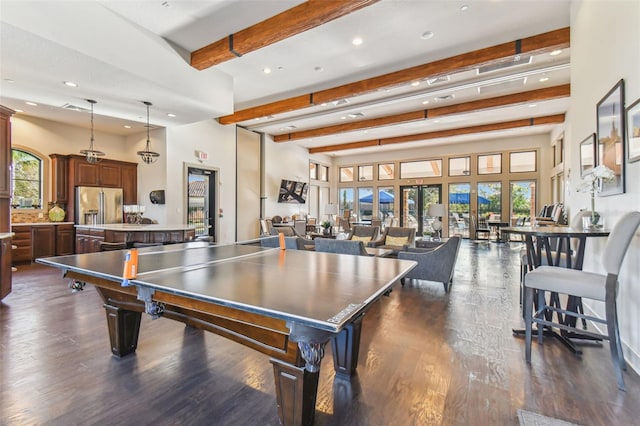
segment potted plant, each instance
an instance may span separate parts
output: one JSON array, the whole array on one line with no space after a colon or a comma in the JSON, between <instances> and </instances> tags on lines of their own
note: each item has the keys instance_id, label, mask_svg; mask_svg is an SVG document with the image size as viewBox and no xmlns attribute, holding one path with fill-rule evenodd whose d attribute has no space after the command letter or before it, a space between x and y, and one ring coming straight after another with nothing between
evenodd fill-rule
<instances>
[{"instance_id":1,"label":"potted plant","mask_svg":"<svg viewBox=\"0 0 640 426\"><path fill-rule=\"evenodd\" d=\"M326 235L330 234L331 222L327 220L322 222L321 225L323 228L323 233Z\"/></svg>"}]
</instances>

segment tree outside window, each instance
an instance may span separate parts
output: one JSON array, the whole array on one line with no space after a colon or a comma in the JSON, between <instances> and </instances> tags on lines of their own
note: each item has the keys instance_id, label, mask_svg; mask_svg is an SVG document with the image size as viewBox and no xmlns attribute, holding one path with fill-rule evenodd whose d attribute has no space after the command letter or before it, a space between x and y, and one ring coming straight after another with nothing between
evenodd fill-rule
<instances>
[{"instance_id":1,"label":"tree outside window","mask_svg":"<svg viewBox=\"0 0 640 426\"><path fill-rule=\"evenodd\" d=\"M12 183L12 192L13 196L12 203L14 207L30 208L34 207L37 208L41 206L42 192L42 160L29 152L17 149L12 149L12 160L13 164Z\"/></svg>"}]
</instances>

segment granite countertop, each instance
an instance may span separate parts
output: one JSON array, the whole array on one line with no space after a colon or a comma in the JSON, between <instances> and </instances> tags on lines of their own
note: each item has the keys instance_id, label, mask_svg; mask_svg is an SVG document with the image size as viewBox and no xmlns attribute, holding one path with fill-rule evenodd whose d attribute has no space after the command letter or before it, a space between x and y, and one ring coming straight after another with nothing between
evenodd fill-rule
<instances>
[{"instance_id":1,"label":"granite countertop","mask_svg":"<svg viewBox=\"0 0 640 426\"><path fill-rule=\"evenodd\" d=\"M72 225L75 223L73 222L28 222L24 223L12 223L11 225L12 227L21 226L37 226L58 225Z\"/></svg>"},{"instance_id":2,"label":"granite countertop","mask_svg":"<svg viewBox=\"0 0 640 426\"><path fill-rule=\"evenodd\" d=\"M12 233L0 233L0 240L9 238L13 237L14 234Z\"/></svg>"},{"instance_id":3,"label":"granite countertop","mask_svg":"<svg viewBox=\"0 0 640 426\"><path fill-rule=\"evenodd\" d=\"M95 224L93 225L75 225L76 228L118 231L130 232L145 231L182 231L195 229L195 225L179 224L171 224L167 225L161 224L101 224L99 225Z\"/></svg>"}]
</instances>

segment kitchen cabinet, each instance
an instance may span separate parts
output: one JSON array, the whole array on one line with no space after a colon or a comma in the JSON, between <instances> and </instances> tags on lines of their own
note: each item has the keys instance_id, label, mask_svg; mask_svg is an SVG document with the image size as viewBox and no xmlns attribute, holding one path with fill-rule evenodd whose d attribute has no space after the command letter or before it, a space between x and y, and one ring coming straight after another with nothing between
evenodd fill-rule
<instances>
[{"instance_id":1,"label":"kitchen cabinet","mask_svg":"<svg viewBox=\"0 0 640 426\"><path fill-rule=\"evenodd\" d=\"M81 160L73 161L75 168L75 178L74 186L94 186L118 188L122 188L122 166L110 162L88 163L83 156Z\"/></svg>"},{"instance_id":2,"label":"kitchen cabinet","mask_svg":"<svg viewBox=\"0 0 640 426\"><path fill-rule=\"evenodd\" d=\"M68 158L69 157L57 154L51 154L50 157L52 160L53 195L54 197L53 201L61 206L66 206L68 199Z\"/></svg>"},{"instance_id":3,"label":"kitchen cabinet","mask_svg":"<svg viewBox=\"0 0 640 426\"><path fill-rule=\"evenodd\" d=\"M56 229L55 225L44 225L40 226L32 226L32 259L55 256L56 242Z\"/></svg>"},{"instance_id":4,"label":"kitchen cabinet","mask_svg":"<svg viewBox=\"0 0 640 426\"><path fill-rule=\"evenodd\" d=\"M83 228L78 228L76 231L75 246L75 250L76 254L89 253L100 252L100 243L105 240L104 235L104 231L102 230Z\"/></svg>"},{"instance_id":5,"label":"kitchen cabinet","mask_svg":"<svg viewBox=\"0 0 640 426\"><path fill-rule=\"evenodd\" d=\"M0 233L8 233L10 228L11 180L10 170L12 161L11 148L11 124L10 119L14 111L0 105Z\"/></svg>"},{"instance_id":6,"label":"kitchen cabinet","mask_svg":"<svg viewBox=\"0 0 640 426\"><path fill-rule=\"evenodd\" d=\"M16 247L12 253L14 263L25 262L30 262L32 259L32 230L31 226L14 226L12 230L14 234L12 242Z\"/></svg>"},{"instance_id":7,"label":"kitchen cabinet","mask_svg":"<svg viewBox=\"0 0 640 426\"><path fill-rule=\"evenodd\" d=\"M55 252L56 256L67 255L74 254L75 232L74 226L71 224L63 224L59 225L56 225L56 247Z\"/></svg>"},{"instance_id":8,"label":"kitchen cabinet","mask_svg":"<svg viewBox=\"0 0 640 426\"><path fill-rule=\"evenodd\" d=\"M122 176L123 200L123 204L128 205L134 205L138 204L137 187L137 164L128 165L126 164L122 166L121 172Z\"/></svg>"},{"instance_id":9,"label":"kitchen cabinet","mask_svg":"<svg viewBox=\"0 0 640 426\"><path fill-rule=\"evenodd\" d=\"M0 300L7 296L11 291L12 272L11 268L12 264L12 241L10 237L0 238Z\"/></svg>"}]
</instances>

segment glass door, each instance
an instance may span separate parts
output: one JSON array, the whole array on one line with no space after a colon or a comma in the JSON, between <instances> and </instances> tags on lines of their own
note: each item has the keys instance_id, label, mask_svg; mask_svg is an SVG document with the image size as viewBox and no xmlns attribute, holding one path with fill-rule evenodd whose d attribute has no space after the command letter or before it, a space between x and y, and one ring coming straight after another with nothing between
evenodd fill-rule
<instances>
[{"instance_id":1,"label":"glass door","mask_svg":"<svg viewBox=\"0 0 640 426\"><path fill-rule=\"evenodd\" d=\"M510 210L511 226L522 226L530 224L531 218L535 217L536 213L535 211L536 181L515 181L510 183Z\"/></svg>"},{"instance_id":2,"label":"glass door","mask_svg":"<svg viewBox=\"0 0 640 426\"><path fill-rule=\"evenodd\" d=\"M400 209L400 226L405 227L411 227L416 229L416 236L421 236L425 232L433 232L431 225L433 218L427 216L429 204L434 204L441 203L441 199L442 189L441 185L414 185L410 186L403 186L400 188L401 192Z\"/></svg>"},{"instance_id":3,"label":"glass door","mask_svg":"<svg viewBox=\"0 0 640 426\"><path fill-rule=\"evenodd\" d=\"M213 241L215 237L215 228L214 230L215 219L213 215L215 211L215 192L214 178L215 172L211 170L188 167L187 192L187 224L195 226L196 237L205 238L209 238Z\"/></svg>"},{"instance_id":4,"label":"glass door","mask_svg":"<svg viewBox=\"0 0 640 426\"><path fill-rule=\"evenodd\" d=\"M468 183L449 184L449 236L459 236L465 238L469 237L471 185Z\"/></svg>"}]
</instances>

